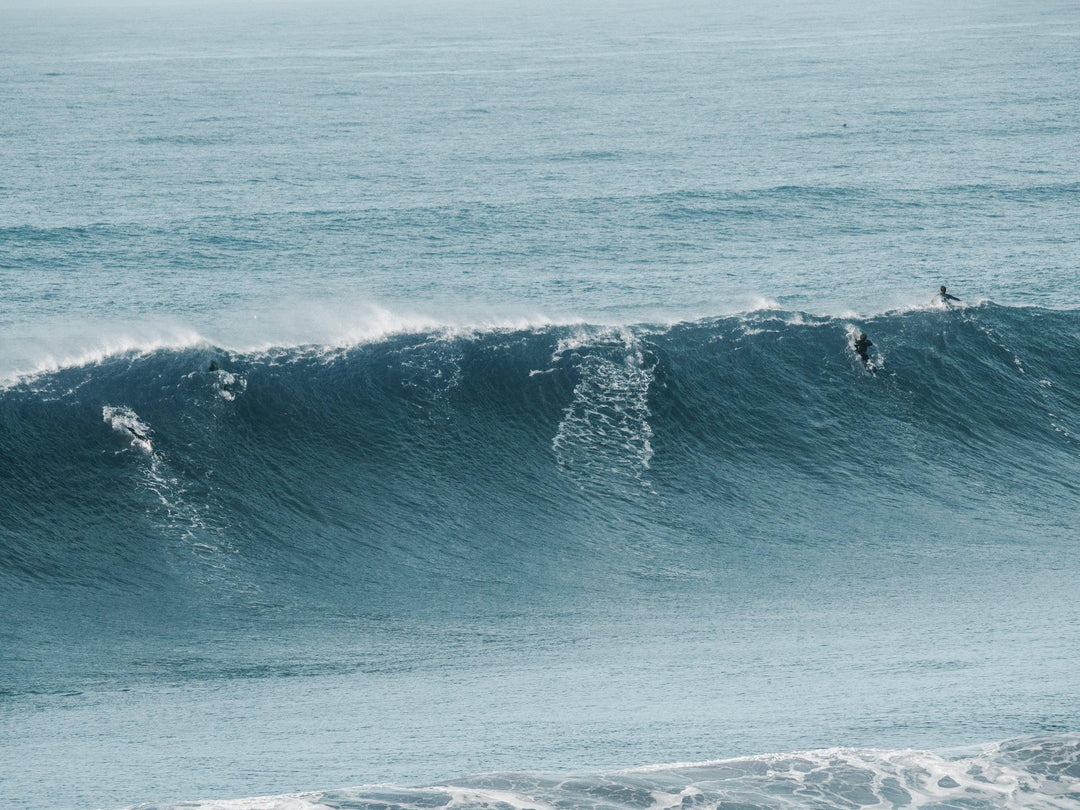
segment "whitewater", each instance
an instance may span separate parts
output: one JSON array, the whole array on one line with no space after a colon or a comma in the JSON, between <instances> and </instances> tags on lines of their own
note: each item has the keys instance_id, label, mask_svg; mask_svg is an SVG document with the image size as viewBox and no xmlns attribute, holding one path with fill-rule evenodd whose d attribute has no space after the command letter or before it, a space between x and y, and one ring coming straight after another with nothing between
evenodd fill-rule
<instances>
[{"instance_id":1,"label":"whitewater","mask_svg":"<svg viewBox=\"0 0 1080 810\"><path fill-rule=\"evenodd\" d=\"M471 2L31 3L0 2L0 687L0 808L267 810L607 810L839 808L1080 808L1080 301L1076 283L1080 252L1080 16L1069 2L931 4L631 2L607 5ZM872 341L865 364L854 348L861 332Z\"/></svg>"}]
</instances>

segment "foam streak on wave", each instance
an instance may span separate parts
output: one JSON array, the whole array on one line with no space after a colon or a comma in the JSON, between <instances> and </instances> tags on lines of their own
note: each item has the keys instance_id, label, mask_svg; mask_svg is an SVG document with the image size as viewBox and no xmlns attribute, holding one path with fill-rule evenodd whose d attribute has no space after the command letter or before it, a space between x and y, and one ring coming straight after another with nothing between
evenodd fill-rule
<instances>
[{"instance_id":1,"label":"foam streak on wave","mask_svg":"<svg viewBox=\"0 0 1080 810\"><path fill-rule=\"evenodd\" d=\"M642 474L648 470L653 453L651 442L653 431L649 423L648 399L655 360L647 357L640 337L626 328L613 333L604 332L592 339L584 337L561 341L556 353L556 358L569 354L575 356L578 380L573 392L573 401L567 407L551 444L561 466L584 480L598 476L605 481L611 476L641 481Z\"/></svg>"}]
</instances>

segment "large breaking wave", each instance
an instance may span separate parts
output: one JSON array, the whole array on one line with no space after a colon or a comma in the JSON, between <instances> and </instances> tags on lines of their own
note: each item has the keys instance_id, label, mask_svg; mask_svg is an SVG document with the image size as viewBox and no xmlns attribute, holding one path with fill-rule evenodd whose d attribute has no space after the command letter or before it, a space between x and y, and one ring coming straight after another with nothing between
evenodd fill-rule
<instances>
[{"instance_id":1,"label":"large breaking wave","mask_svg":"<svg viewBox=\"0 0 1080 810\"><path fill-rule=\"evenodd\" d=\"M664 576L664 549L695 544L739 544L740 537L772 530L779 542L827 542L864 532L899 509L952 515L957 533L989 526L1003 538L1059 530L1078 493L1080 433L1080 313L984 305L967 309L894 312L859 321L771 311L664 326L569 326L402 334L347 347L304 346L240 353L204 345L175 349L132 350L22 379L0 391L0 474L3 479L0 579L38 587L133 593L166 585L179 599L191 586L224 599L296 592L318 582L321 595L398 592L405 581L518 582L569 570L620 577ZM861 328L874 342L869 372L851 351L852 334Z\"/></svg>"}]
</instances>

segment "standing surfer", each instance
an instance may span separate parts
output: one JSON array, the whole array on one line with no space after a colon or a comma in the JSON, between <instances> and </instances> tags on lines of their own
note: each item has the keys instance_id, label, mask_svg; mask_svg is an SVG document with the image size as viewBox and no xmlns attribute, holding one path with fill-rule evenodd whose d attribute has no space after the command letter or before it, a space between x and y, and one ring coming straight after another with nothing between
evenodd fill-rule
<instances>
[{"instance_id":1,"label":"standing surfer","mask_svg":"<svg viewBox=\"0 0 1080 810\"><path fill-rule=\"evenodd\" d=\"M854 343L854 349L865 367L869 368L869 363L868 348L874 345L868 338L865 332L860 332Z\"/></svg>"}]
</instances>

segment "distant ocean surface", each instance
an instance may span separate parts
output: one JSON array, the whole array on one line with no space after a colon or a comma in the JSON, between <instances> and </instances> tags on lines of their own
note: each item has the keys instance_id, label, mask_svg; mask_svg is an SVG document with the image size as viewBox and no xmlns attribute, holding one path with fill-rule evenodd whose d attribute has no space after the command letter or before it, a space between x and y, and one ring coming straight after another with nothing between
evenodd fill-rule
<instances>
[{"instance_id":1,"label":"distant ocean surface","mask_svg":"<svg viewBox=\"0 0 1080 810\"><path fill-rule=\"evenodd\" d=\"M1080 808L1080 6L1064 2L444 2L255 2L34 6L1 1L0 24L0 808L615 810L795 808ZM865 367L852 348L859 331L873 341ZM934 301L940 284L962 300Z\"/></svg>"}]
</instances>

